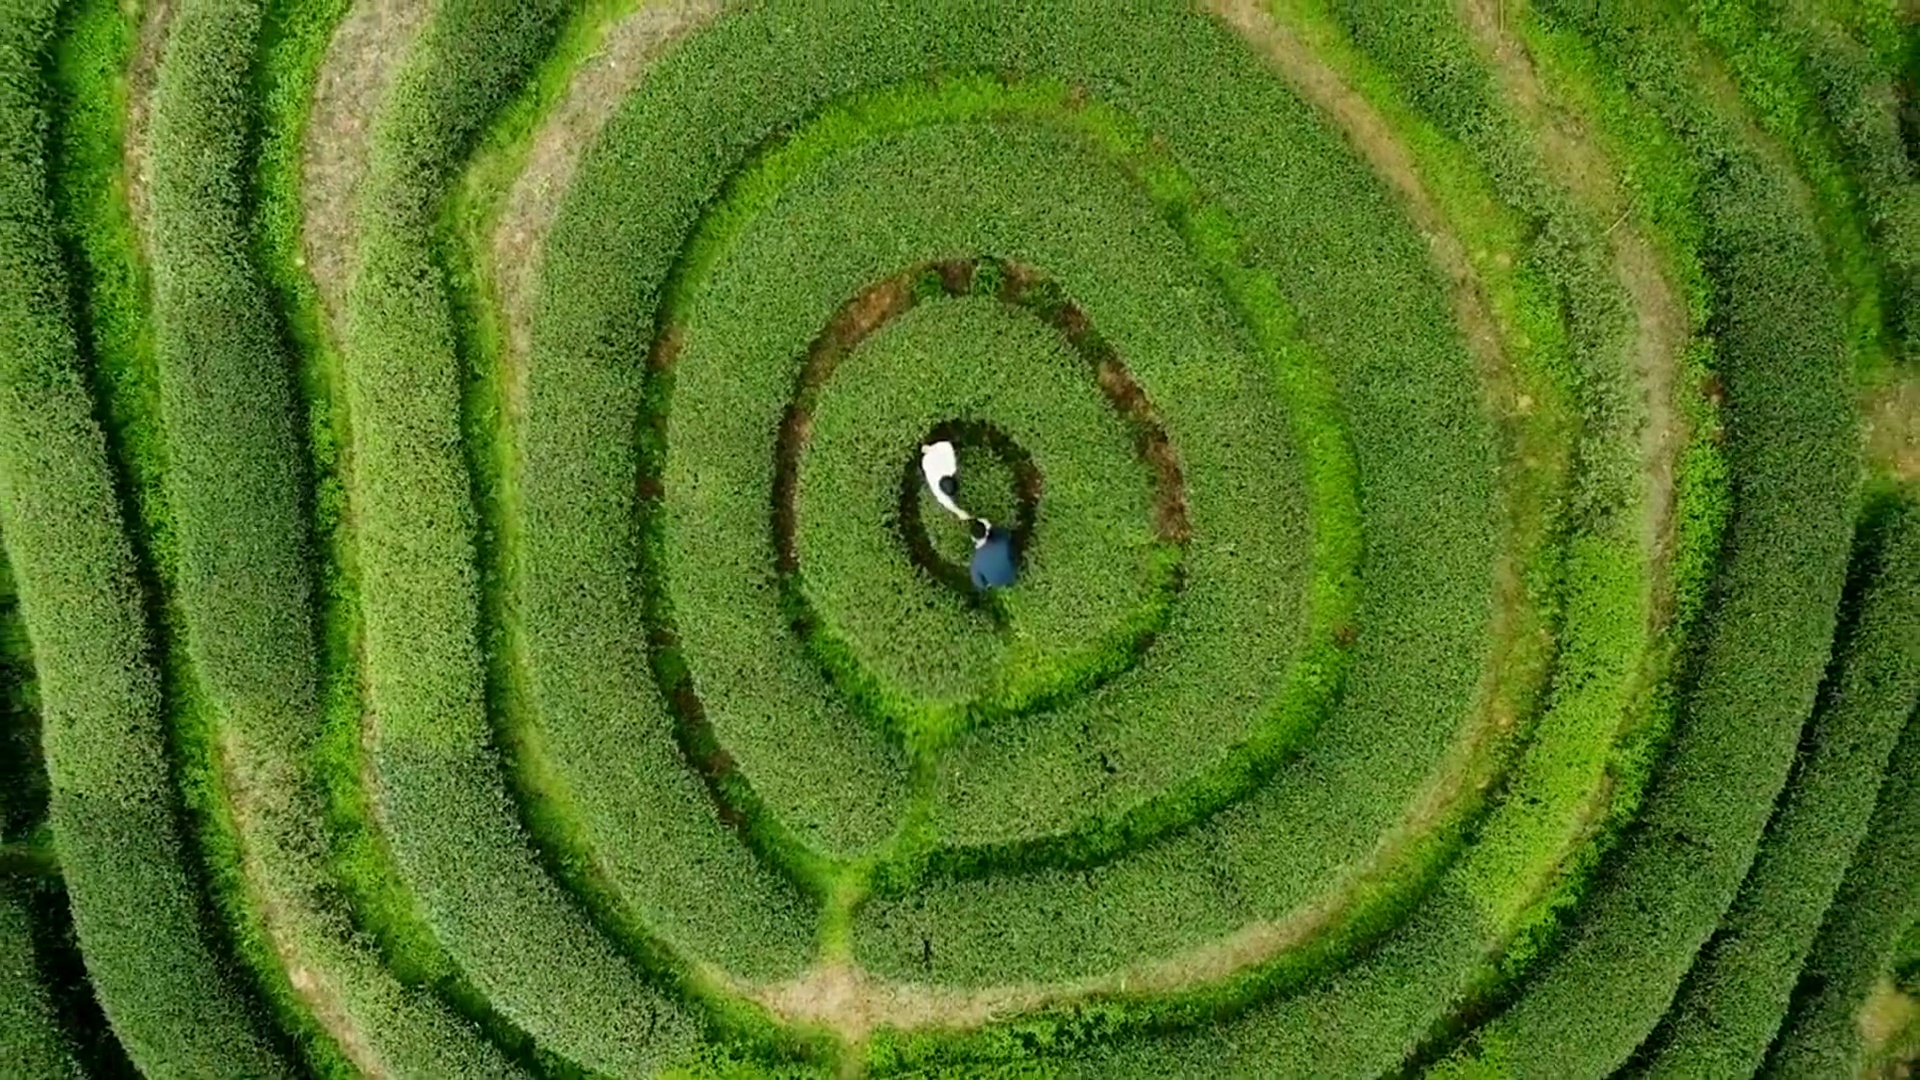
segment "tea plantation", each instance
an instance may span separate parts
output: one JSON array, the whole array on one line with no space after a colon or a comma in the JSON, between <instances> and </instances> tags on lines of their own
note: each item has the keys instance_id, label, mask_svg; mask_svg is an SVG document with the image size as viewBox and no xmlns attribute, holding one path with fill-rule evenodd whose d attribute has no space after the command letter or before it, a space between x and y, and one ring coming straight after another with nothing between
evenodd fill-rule
<instances>
[{"instance_id":1,"label":"tea plantation","mask_svg":"<svg viewBox=\"0 0 1920 1080\"><path fill-rule=\"evenodd\" d=\"M0 0L0 1078L295 1078L1822 1078L1911 1076L1920 1055L1920 7L1897 0ZM1018 582L976 592L968 533L929 494L919 446L955 443L962 503L1011 530Z\"/></svg>"}]
</instances>

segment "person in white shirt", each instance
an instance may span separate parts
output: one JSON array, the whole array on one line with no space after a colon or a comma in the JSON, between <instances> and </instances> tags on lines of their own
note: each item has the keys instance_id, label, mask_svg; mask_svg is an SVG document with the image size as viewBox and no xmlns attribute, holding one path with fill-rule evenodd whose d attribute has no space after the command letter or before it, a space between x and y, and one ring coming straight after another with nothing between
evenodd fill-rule
<instances>
[{"instance_id":1,"label":"person in white shirt","mask_svg":"<svg viewBox=\"0 0 1920 1080\"><path fill-rule=\"evenodd\" d=\"M971 516L956 503L954 496L957 491L957 456L953 442L942 440L922 446L922 469L929 487L935 499L950 512L963 521L971 520Z\"/></svg>"}]
</instances>

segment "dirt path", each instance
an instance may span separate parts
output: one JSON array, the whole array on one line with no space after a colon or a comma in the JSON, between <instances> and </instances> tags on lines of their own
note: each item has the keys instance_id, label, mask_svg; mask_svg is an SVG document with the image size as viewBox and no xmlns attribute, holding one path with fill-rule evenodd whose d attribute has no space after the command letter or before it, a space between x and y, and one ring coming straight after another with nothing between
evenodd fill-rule
<instances>
[{"instance_id":1,"label":"dirt path","mask_svg":"<svg viewBox=\"0 0 1920 1080\"><path fill-rule=\"evenodd\" d=\"M370 165L373 129L380 107L432 12L433 0L355 0L336 28L316 75L301 151L301 242L306 267L319 296L322 320L330 339L339 342L357 250L357 197ZM323 970L301 964L300 957L281 951L291 983L323 1027L364 1076L392 1076L394 1071L366 1038ZM363 759L362 780L369 799L379 801L370 748ZM350 446L342 446L338 469L343 479L350 467ZM342 527L352 532L352 507L348 505ZM351 929L343 925L336 928L345 936ZM365 670L357 656L355 670Z\"/></svg>"},{"instance_id":2,"label":"dirt path","mask_svg":"<svg viewBox=\"0 0 1920 1080\"><path fill-rule=\"evenodd\" d=\"M267 750L253 748L224 723L218 737L217 765L239 839L239 857L250 904L297 999L317 1024L364 1077L377 1078L393 1075L383 1058L368 1042L353 1011L340 992L333 973L343 966L336 949L321 948L317 957L307 939L318 933L345 942L350 931L327 915L319 896L328 888L324 875L326 841L319 831L324 811L310 794L313 785L285 749Z\"/></svg>"},{"instance_id":3,"label":"dirt path","mask_svg":"<svg viewBox=\"0 0 1920 1080\"><path fill-rule=\"evenodd\" d=\"M1629 298L1636 326L1631 362L1641 384L1646 421L1642 430L1641 453L1647 496L1645 545L1660 571L1656 580L1665 583L1664 568L1673 543L1675 480L1678 454L1686 442L1684 423L1676 404L1676 382L1680 359L1692 335L1689 314L1674 280L1639 221L1632 216L1614 168L1584 123L1570 111L1550 106L1531 57L1506 18L1506 0L1459 0L1456 11L1496 76L1508 102L1536 134L1536 146L1550 175L1598 216L1613 223L1606 234L1617 279Z\"/></svg>"},{"instance_id":4,"label":"dirt path","mask_svg":"<svg viewBox=\"0 0 1920 1080\"><path fill-rule=\"evenodd\" d=\"M1567 447L1526 446L1538 440L1527 432L1534 403L1522 390L1504 344L1485 287L1462 242L1421 177L1409 150L1397 139L1385 117L1289 26L1269 14L1260 0L1205 0L1203 6L1232 27L1309 103L1334 122L1351 146L1395 193L1428 246L1428 256L1444 278L1457 322L1475 362L1487 406L1505 435L1507 469L1534 476L1533 483L1559 484ZM1517 702L1528 695L1538 681L1530 671L1505 684L1498 677L1525 658L1532 635L1545 632L1526 599L1519 569L1525 560L1520 548L1542 540L1519 533L1523 482L1507 484L1502 506L1504 541L1494 569L1495 593L1489 628L1491 647L1476 712L1463 724L1447 760L1411 808L1404 827L1424 827L1453 812L1486 785L1484 751L1519 722ZM1539 459L1549 454L1558 456L1553 464Z\"/></svg>"},{"instance_id":5,"label":"dirt path","mask_svg":"<svg viewBox=\"0 0 1920 1080\"><path fill-rule=\"evenodd\" d=\"M1507 415L1518 410L1518 393L1512 388L1510 370L1483 287L1463 246L1421 179L1409 151L1395 137L1384 117L1296 34L1267 13L1258 0L1205 0L1203 5L1239 32L1299 94L1336 123L1351 145L1402 200L1411 219L1429 245L1429 257L1446 278L1455 315L1469 347L1498 395L1495 404Z\"/></svg>"},{"instance_id":6,"label":"dirt path","mask_svg":"<svg viewBox=\"0 0 1920 1080\"><path fill-rule=\"evenodd\" d=\"M1091 977L1050 984L1013 984L977 989L952 989L880 979L841 961L819 965L791 981L770 985L727 984L730 991L758 1002L787 1023L828 1028L856 1048L876 1029L965 1031L1047 1008L1066 1006L1099 997L1164 994L1215 985L1329 931L1358 901L1359 897L1395 869L1409 850L1429 838L1430 825L1414 812L1377 844L1375 851L1314 900L1278 920L1254 922L1227 936L1166 956Z\"/></svg>"},{"instance_id":7,"label":"dirt path","mask_svg":"<svg viewBox=\"0 0 1920 1080\"><path fill-rule=\"evenodd\" d=\"M140 25L127 73L126 90L126 113L123 131L123 159L130 216L143 251L150 248L147 226L148 193L151 183L149 148L153 94L176 0L150 0L142 9Z\"/></svg>"},{"instance_id":8,"label":"dirt path","mask_svg":"<svg viewBox=\"0 0 1920 1080\"><path fill-rule=\"evenodd\" d=\"M530 354L532 309L546 240L583 156L658 57L681 40L713 20L724 10L726 0L657 0L618 21L572 79L563 97L534 134L526 161L506 199L491 237L490 272L499 290L508 342L507 410L514 420L523 415L527 358Z\"/></svg>"},{"instance_id":9,"label":"dirt path","mask_svg":"<svg viewBox=\"0 0 1920 1080\"><path fill-rule=\"evenodd\" d=\"M337 28L319 69L302 150L302 239L308 269L320 295L324 317L336 340L354 264L356 195L369 167L372 125L381 103L432 9L431 0L355 0Z\"/></svg>"},{"instance_id":10,"label":"dirt path","mask_svg":"<svg viewBox=\"0 0 1920 1080\"><path fill-rule=\"evenodd\" d=\"M325 884L285 869L296 864L317 867L324 864L319 807L294 808L287 793L305 790L279 754L248 745L229 724L222 724L215 748L215 766L225 800L234 818L240 874L248 906L301 1004L363 1074L377 1078L390 1073L360 1034L357 1021L329 975L309 965L303 937L330 920L314 902ZM123 156L129 215L142 252L151 250L149 189L152 181L150 146L153 99L175 8L174 0L153 0L145 6L127 76L127 108L123 133ZM347 927L333 927L345 941ZM292 853L285 845L303 848Z\"/></svg>"}]
</instances>

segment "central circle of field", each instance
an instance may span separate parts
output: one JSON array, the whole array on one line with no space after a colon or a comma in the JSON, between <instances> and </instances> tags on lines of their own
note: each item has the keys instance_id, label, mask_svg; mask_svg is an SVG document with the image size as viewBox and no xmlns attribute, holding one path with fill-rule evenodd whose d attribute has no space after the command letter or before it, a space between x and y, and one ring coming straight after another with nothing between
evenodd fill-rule
<instances>
[{"instance_id":1,"label":"central circle of field","mask_svg":"<svg viewBox=\"0 0 1920 1080\"><path fill-rule=\"evenodd\" d=\"M768 528L782 415L821 326L874 282L955 251L1007 252L1007 262L1036 268L1103 333L1157 408L1184 475L1189 525L1184 593L1140 663L1067 661L1118 674L1064 701L1056 691L1086 681L1071 671L1013 685L1015 693L1052 695L1051 708L1017 725L978 724L963 743L908 744L910 752L941 750L938 806L958 841L975 843L1068 833L1095 808L1082 799L1046 806L1061 777L1089 765L1114 804L1158 794L1237 744L1283 745L1311 729L1299 656L1307 635L1314 546L1292 411L1273 370L1217 296L1188 286L1195 273L1180 237L1114 166L1076 137L1041 129L959 124L901 133L829 159L793 179L776 204L740 223L680 312L659 479L659 547L648 571L664 583L680 653L716 739L788 819L823 834L884 840L895 828L852 806L860 775L883 765L888 717L872 715L873 694L848 694L820 671L819 653L795 633L782 588L767 586L780 561ZM1075 601L1069 584L1028 615L1037 647L1007 659L1056 658L1074 651L1116 652L1099 640L1117 626L1123 643L1152 591L1135 584L1161 560L1151 548L1150 490L1089 371L1076 378L1088 436L1114 445L1109 485L1127 509L1109 519L1089 502L1086 530L1105 520L1129 523L1105 548L1134 564L1096 592L1102 570L1069 575L1089 595ZM810 562L804 541L797 564L808 589L856 589L887 552L853 553L830 573ZM1058 172L1069 161L1087 193L1038 218L1024 207L1024 193ZM871 497L884 505L902 445L935 416L922 412L883 448L847 457L875 461ZM1090 727L1127 733L1125 754L1140 772L1117 780L1113 756L1083 761L1076 733ZM873 634L867 659L898 674L911 670L916 650ZM1030 355L1052 353L1064 376L1070 359L1051 331L1025 316ZM1245 761L1203 781L1208 791L1236 792L1256 771ZM1011 416L1037 407L1012 382L993 406ZM988 691L1007 662L984 650L974 669ZM863 383L842 369L822 394L858 396ZM985 325L935 334L947 343L1001 332ZM956 319L988 312L952 300L934 304ZM1045 557L1067 565L1069 546L1042 541ZM1205 800L1188 798L1165 812L1189 814ZM830 549L826 515L812 543ZM1036 566L1036 593L1052 573Z\"/></svg>"},{"instance_id":2,"label":"central circle of field","mask_svg":"<svg viewBox=\"0 0 1920 1080\"><path fill-rule=\"evenodd\" d=\"M799 455L795 514L796 598L812 617L804 632L838 684L905 739L932 746L983 720L1013 715L1086 691L1128 667L1169 613L1179 554L1177 544L1155 531L1155 476L1135 452L1135 433L1096 386L1093 371L1053 326L998 298L960 297L918 304L888 322L841 360L820 392ZM1018 586L981 595L935 576L971 546L965 526L917 490L909 506L915 536L903 535L899 489L901 451L917 456L918 437L953 416L990 419L1001 440L1030 454L1032 481L1047 480L1023 548ZM960 498L970 510L1018 526L1014 476L981 444L974 476L962 472ZM934 564L913 558L914 540L925 542Z\"/></svg>"}]
</instances>

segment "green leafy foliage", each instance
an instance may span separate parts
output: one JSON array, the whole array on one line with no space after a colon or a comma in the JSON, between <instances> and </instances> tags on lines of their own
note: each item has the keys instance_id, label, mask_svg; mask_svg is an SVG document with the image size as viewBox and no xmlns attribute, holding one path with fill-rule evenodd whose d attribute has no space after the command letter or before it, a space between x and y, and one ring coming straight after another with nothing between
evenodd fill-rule
<instances>
[{"instance_id":1,"label":"green leafy foliage","mask_svg":"<svg viewBox=\"0 0 1920 1080\"><path fill-rule=\"evenodd\" d=\"M200 895L175 815L178 802L169 773L156 673L148 660L145 615L101 434L81 379L76 337L67 317L67 283L55 239L44 171L48 124L36 75L51 24L51 5L19 2L0 21L0 180L9 212L0 222L0 267L9 282L0 322L0 519L29 627L47 730L45 744L52 786L51 817L93 986L135 1064L154 1076L291 1075L261 1033L259 1007L238 985L201 920Z\"/></svg>"},{"instance_id":2,"label":"green leafy foliage","mask_svg":"<svg viewBox=\"0 0 1920 1080\"><path fill-rule=\"evenodd\" d=\"M0 1050L45 1075L1037 1076L1562 1075L1834 1072L1862 1063L1853 1021L1913 922L1914 511L1876 501L1854 543L1856 404L1872 398L1875 492L1904 497L1885 447L1898 415L1912 165L1900 98L1917 41L1884 0L1629 4L1412 1L870 0L449 0L400 40L330 42L350 0L174 0L162 14L105 0L0 2L0 532L19 592L0 580L8 737L0 818ZM1021 582L982 597L965 580L972 543L919 482L917 443L937 431L961 440L963 501L1021 537ZM364 150L345 282L314 282L304 259L303 184ZM306 131L316 83L363 98L357 130Z\"/></svg>"},{"instance_id":3,"label":"green leafy foliage","mask_svg":"<svg viewBox=\"0 0 1920 1080\"><path fill-rule=\"evenodd\" d=\"M797 470L795 558L808 608L818 620L812 643L841 692L906 740L953 738L973 724L1009 721L1088 691L1130 665L1168 618L1179 549L1155 542L1153 472L1136 457L1133 434L1095 384L1094 370L1048 325L996 299L918 304L836 365L821 393ZM941 423L965 418L988 422L1029 457L1040 494L1031 527L1021 538L1019 588L982 599L959 573L939 582L919 563L911 545L943 543L939 557L956 572L968 567L973 545L966 526L932 501L919 469L918 447ZM968 511L1012 532L1021 525L1014 473L962 449L959 498ZM918 512L911 524L900 511L903 482Z\"/></svg>"},{"instance_id":4,"label":"green leafy foliage","mask_svg":"<svg viewBox=\"0 0 1920 1080\"><path fill-rule=\"evenodd\" d=\"M1846 1075L1857 1069L1862 1059L1858 1014L1875 982L1884 974L1900 935L1920 901L1920 787L1920 713L1911 716L1902 739L1893 752L1872 820L1823 924L1794 992L1791 1009L1767 1056L1764 1076Z\"/></svg>"},{"instance_id":5,"label":"green leafy foliage","mask_svg":"<svg viewBox=\"0 0 1920 1080\"><path fill-rule=\"evenodd\" d=\"M1622 1063L1647 1032L1735 892L1758 845L1769 805L1783 782L1824 662L1842 582L1855 469L1839 291L1827 273L1809 208L1795 198L1790 175L1746 142L1725 101L1703 95L1685 37L1657 15L1612 9L1566 13L1704 161L1696 205L1705 225L1703 259L1716 284L1714 327L1729 416L1726 451L1732 478L1733 509L1719 572L1678 724L1644 811L1572 927L1570 940L1506 1009L1478 1032L1462 1060L1523 1075L1604 1072Z\"/></svg>"},{"instance_id":6,"label":"green leafy foliage","mask_svg":"<svg viewBox=\"0 0 1920 1080\"><path fill-rule=\"evenodd\" d=\"M83 1076L61 1030L34 957L31 922L28 911L9 882L0 879L0 1052L13 1070L49 1080Z\"/></svg>"},{"instance_id":7,"label":"green leafy foliage","mask_svg":"<svg viewBox=\"0 0 1920 1080\"><path fill-rule=\"evenodd\" d=\"M378 117L358 221L361 262L350 292L343 349L356 464L352 475L369 705L377 718L374 763L384 795L384 821L397 864L435 935L464 974L505 1020L577 1067L609 1071L651 1071L690 1047L697 1027L685 1011L646 982L543 872L511 808L492 744L478 654L478 599L470 482L460 446L460 369L451 314L432 242L437 207L458 160L507 91L528 70L553 32L554 6L476 2L436 10Z\"/></svg>"}]
</instances>

